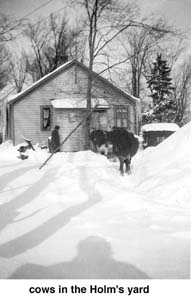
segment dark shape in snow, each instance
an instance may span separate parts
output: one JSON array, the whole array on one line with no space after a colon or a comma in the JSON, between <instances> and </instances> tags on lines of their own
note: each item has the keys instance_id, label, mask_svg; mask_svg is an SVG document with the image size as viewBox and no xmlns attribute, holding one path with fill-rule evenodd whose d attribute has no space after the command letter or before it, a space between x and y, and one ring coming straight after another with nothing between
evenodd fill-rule
<instances>
[{"instance_id":1,"label":"dark shape in snow","mask_svg":"<svg viewBox=\"0 0 191 300\"><path fill-rule=\"evenodd\" d=\"M48 140L48 143L49 151L52 153L56 151L57 152L59 151L58 147L60 146L60 140L59 131L60 127L56 125L54 129L52 130L51 135Z\"/></svg>"},{"instance_id":2,"label":"dark shape in snow","mask_svg":"<svg viewBox=\"0 0 191 300\"><path fill-rule=\"evenodd\" d=\"M132 157L135 155L139 147L139 142L138 138L135 137L133 133L127 131L126 129L118 127L112 127L114 128L110 131L96 130L92 131L90 135L90 139L93 143L96 150L97 149L101 154L108 155L112 150L112 153L118 157L120 164L120 172L122 176L124 173L124 168L123 170L124 163L126 166L126 172L130 174L130 166Z\"/></svg>"},{"instance_id":3,"label":"dark shape in snow","mask_svg":"<svg viewBox=\"0 0 191 300\"><path fill-rule=\"evenodd\" d=\"M65 262L46 267L40 265L32 264L26 264L17 269L10 277L12 279L148 279L149 277L145 273L134 266L130 264L124 263L116 260L112 258L112 252L110 244L101 237L91 236L86 239L80 242L78 246L78 254L73 260L69 262Z\"/></svg>"}]
</instances>

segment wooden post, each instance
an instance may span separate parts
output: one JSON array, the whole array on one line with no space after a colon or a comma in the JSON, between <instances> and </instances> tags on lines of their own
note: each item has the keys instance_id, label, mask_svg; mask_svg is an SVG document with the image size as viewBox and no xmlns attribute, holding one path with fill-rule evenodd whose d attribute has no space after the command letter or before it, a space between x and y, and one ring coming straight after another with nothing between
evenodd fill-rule
<instances>
[{"instance_id":1,"label":"wooden post","mask_svg":"<svg viewBox=\"0 0 191 300\"><path fill-rule=\"evenodd\" d=\"M89 118L91 114L92 114L94 110L93 108L87 116L86 114L86 117L82 119L78 125L72 130L60 144L51 154L44 162L39 168L39 170L43 168L46 164L52 157L61 147L69 138L77 129L77 128L81 126L84 121L87 120L88 116ZM96 109L96 106L95 107Z\"/></svg>"}]
</instances>

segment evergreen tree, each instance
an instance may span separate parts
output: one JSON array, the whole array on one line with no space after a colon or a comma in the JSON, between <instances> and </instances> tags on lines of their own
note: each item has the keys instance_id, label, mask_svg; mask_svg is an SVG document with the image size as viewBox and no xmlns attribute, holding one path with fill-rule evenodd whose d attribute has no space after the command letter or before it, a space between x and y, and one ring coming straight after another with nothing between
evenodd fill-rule
<instances>
[{"instance_id":1,"label":"evergreen tree","mask_svg":"<svg viewBox=\"0 0 191 300\"><path fill-rule=\"evenodd\" d=\"M162 59L162 54L157 54L156 60L153 64L153 68L151 69L151 73L150 77L147 82L148 87L151 91L151 96L153 101L149 111L143 117L144 123L149 123L154 121L157 122L171 122L173 118L176 106L172 99L172 93L173 89L170 74L171 70L168 66L166 60Z\"/></svg>"}]
</instances>

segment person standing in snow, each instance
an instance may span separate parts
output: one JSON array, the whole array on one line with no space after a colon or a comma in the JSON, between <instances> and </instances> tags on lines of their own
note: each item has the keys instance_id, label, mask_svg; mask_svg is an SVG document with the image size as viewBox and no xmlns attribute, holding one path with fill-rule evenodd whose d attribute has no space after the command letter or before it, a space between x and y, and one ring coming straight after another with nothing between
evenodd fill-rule
<instances>
[{"instance_id":1,"label":"person standing in snow","mask_svg":"<svg viewBox=\"0 0 191 300\"><path fill-rule=\"evenodd\" d=\"M56 153L57 152L60 150L56 148L58 148L60 144L60 140L59 131L60 128L57 124L53 130L52 129L51 136L50 146L49 148L50 152L54 153L56 149Z\"/></svg>"}]
</instances>

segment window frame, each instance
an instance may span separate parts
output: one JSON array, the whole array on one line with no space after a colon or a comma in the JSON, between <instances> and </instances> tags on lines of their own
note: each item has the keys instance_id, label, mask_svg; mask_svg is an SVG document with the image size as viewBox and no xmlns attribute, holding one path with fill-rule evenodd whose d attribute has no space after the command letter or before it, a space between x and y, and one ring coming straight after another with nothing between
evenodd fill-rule
<instances>
[{"instance_id":1,"label":"window frame","mask_svg":"<svg viewBox=\"0 0 191 300\"><path fill-rule=\"evenodd\" d=\"M40 108L40 123L41 131L50 131L51 129L51 105L41 105ZM49 120L49 125L46 129L43 124L45 119L43 114L43 110L45 109L49 109L49 116L50 122Z\"/></svg>"},{"instance_id":2,"label":"window frame","mask_svg":"<svg viewBox=\"0 0 191 300\"><path fill-rule=\"evenodd\" d=\"M131 106L127 105L115 105L114 108L114 123L116 127L122 127L123 128L129 129L130 125L130 111L129 107ZM124 118L124 113L126 113L126 118ZM122 115L120 116L122 117L118 118L118 114ZM126 123L126 126L124 126L124 119ZM119 119L120 121L120 126L119 126L118 121ZM125 110L125 112L123 111L121 110Z\"/></svg>"}]
</instances>

